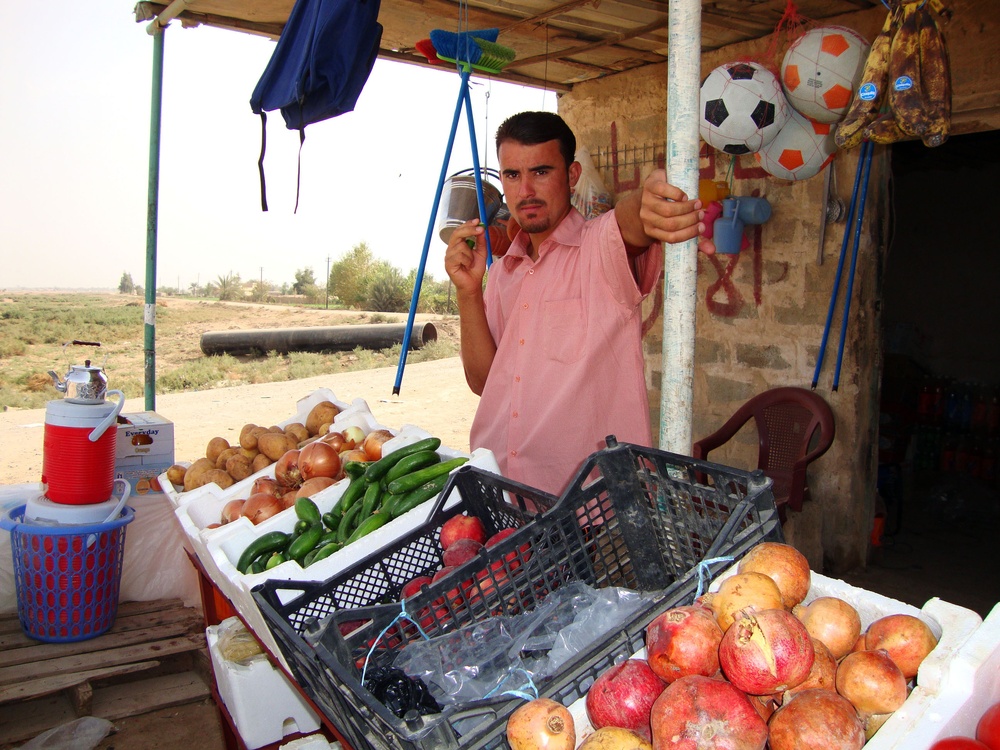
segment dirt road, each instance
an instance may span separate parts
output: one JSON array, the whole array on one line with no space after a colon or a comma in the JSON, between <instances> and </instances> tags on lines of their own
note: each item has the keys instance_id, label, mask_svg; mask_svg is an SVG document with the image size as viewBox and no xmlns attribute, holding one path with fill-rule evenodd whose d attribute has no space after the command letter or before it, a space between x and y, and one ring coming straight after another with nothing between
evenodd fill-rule
<instances>
[{"instance_id":1,"label":"dirt road","mask_svg":"<svg viewBox=\"0 0 1000 750\"><path fill-rule=\"evenodd\" d=\"M329 375L287 382L242 386L159 396L156 400L156 411L175 424L175 460L192 460L203 455L208 441L217 435L236 443L241 428L246 422L268 425L288 419L296 413L296 402L319 388L330 388L341 401L350 402L358 398L364 399L378 422L392 429L398 429L405 424L414 424L441 438L445 446L467 452L469 431L478 401L465 382L458 357L406 365L399 396L392 395L396 367ZM8 411L0 414L0 485L37 482L41 473L45 409ZM145 411L144 399L126 400L124 413Z\"/></svg>"}]
</instances>

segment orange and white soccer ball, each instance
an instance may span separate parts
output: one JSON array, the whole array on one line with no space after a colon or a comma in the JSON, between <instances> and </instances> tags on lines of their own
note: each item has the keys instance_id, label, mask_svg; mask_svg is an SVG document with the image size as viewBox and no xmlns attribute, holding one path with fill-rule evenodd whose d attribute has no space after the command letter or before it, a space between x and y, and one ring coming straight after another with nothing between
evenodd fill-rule
<instances>
[{"instance_id":1,"label":"orange and white soccer ball","mask_svg":"<svg viewBox=\"0 0 1000 750\"><path fill-rule=\"evenodd\" d=\"M840 121L846 114L864 67L870 46L862 36L850 28L839 26L822 26L809 31L794 41L785 54L781 68L782 87L789 104L800 113L818 122L831 123Z\"/></svg>"},{"instance_id":2,"label":"orange and white soccer ball","mask_svg":"<svg viewBox=\"0 0 1000 750\"><path fill-rule=\"evenodd\" d=\"M771 142L755 154L755 158L766 172L776 178L796 181L807 179L817 174L834 158L836 151L834 132L836 125L816 122L791 109L789 119Z\"/></svg>"}]
</instances>

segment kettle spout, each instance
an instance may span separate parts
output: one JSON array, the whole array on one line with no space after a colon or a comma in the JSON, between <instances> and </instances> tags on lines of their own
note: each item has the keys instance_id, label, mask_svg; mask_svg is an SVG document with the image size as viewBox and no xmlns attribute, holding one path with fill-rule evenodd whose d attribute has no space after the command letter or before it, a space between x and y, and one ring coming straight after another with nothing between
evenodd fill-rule
<instances>
[{"instance_id":1,"label":"kettle spout","mask_svg":"<svg viewBox=\"0 0 1000 750\"><path fill-rule=\"evenodd\" d=\"M65 393L67 389L67 383L62 381L59 375L55 372L50 370L47 374L49 374L53 381L55 387L57 391Z\"/></svg>"}]
</instances>

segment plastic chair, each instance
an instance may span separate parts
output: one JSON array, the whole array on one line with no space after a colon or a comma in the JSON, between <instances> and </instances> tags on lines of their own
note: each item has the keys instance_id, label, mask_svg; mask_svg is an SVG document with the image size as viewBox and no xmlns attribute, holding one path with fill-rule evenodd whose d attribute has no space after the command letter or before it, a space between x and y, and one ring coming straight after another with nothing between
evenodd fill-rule
<instances>
[{"instance_id":1,"label":"plastic chair","mask_svg":"<svg viewBox=\"0 0 1000 750\"><path fill-rule=\"evenodd\" d=\"M758 467L773 481L773 491L782 523L786 520L787 508L799 512L809 496L806 467L829 449L836 433L833 412L823 398L810 390L794 387L778 387L764 392L750 399L717 431L695 443L693 447L693 458L707 460L709 452L727 443L751 419L755 420L759 441Z\"/></svg>"}]
</instances>

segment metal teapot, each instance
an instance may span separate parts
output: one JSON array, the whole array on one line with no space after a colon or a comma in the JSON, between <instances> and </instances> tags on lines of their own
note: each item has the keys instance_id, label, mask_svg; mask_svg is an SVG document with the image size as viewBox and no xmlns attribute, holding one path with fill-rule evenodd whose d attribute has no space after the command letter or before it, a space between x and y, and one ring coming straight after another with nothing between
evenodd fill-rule
<instances>
[{"instance_id":1,"label":"metal teapot","mask_svg":"<svg viewBox=\"0 0 1000 750\"><path fill-rule=\"evenodd\" d=\"M72 403L87 404L104 404L107 391L107 379L101 367L91 365L91 360L86 360L84 365L72 365L63 381L54 370L47 373L52 377L56 390L65 394L64 399Z\"/></svg>"}]
</instances>

